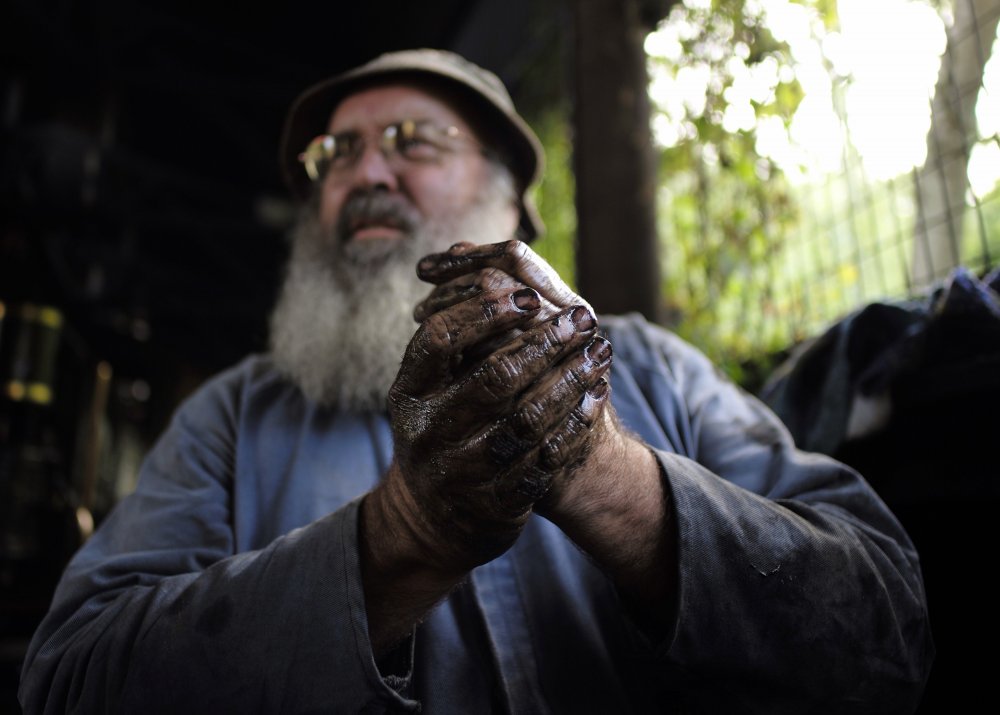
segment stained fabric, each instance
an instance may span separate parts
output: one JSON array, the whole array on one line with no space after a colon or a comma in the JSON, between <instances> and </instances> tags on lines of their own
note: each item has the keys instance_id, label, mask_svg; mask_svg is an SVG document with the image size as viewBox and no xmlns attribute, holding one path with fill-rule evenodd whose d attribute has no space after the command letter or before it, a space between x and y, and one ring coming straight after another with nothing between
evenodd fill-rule
<instances>
[{"instance_id":1,"label":"stained fabric","mask_svg":"<svg viewBox=\"0 0 1000 715\"><path fill-rule=\"evenodd\" d=\"M803 343L766 383L759 395L787 425L800 448L834 455L847 441L873 434L890 420L894 405L900 410L914 400L931 401L943 395L967 394L972 398L977 391L1000 386L1000 269L979 280L970 270L959 267L944 283L920 299L867 304L839 321L815 339Z\"/></svg>"},{"instance_id":2,"label":"stained fabric","mask_svg":"<svg viewBox=\"0 0 1000 715\"><path fill-rule=\"evenodd\" d=\"M970 641L993 643L1000 635L993 594L983 587L984 571L993 562L994 524L1000 508L1000 456L997 449L1000 419L1000 269L980 278L962 267L925 296L905 301L872 304L859 309L806 345L776 372L761 395L787 424L799 446L827 453L859 470L899 518L916 545L922 561L931 624L938 651L919 713L973 711L992 696L992 664L969 646Z\"/></svg>"}]
</instances>

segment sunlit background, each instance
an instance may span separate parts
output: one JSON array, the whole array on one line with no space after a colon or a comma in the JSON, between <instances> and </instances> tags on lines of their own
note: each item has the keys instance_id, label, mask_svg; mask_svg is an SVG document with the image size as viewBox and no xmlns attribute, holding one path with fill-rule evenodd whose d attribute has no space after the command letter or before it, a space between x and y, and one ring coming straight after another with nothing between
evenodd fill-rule
<instances>
[{"instance_id":1,"label":"sunlit background","mask_svg":"<svg viewBox=\"0 0 1000 715\"><path fill-rule=\"evenodd\" d=\"M676 329L730 367L799 342L865 303L919 296L935 288L960 264L982 273L995 265L1000 245L1000 62L994 52L1000 1L847 0L828 2L683 0L647 38L654 141L662 149L660 219L666 297Z\"/></svg>"},{"instance_id":2,"label":"sunlit background","mask_svg":"<svg viewBox=\"0 0 1000 715\"><path fill-rule=\"evenodd\" d=\"M730 102L723 117L723 127L729 132L757 130L759 153L772 159L797 183L808 183L843 170L842 158L849 140L872 180L887 180L924 165L927 135L931 127L931 106L946 41L946 23L954 19L947 13L940 13L927 3L903 0L840 0L838 7L839 29L826 29L816 9L783 0L761 0L756 4L775 38L788 43L794 66L781 66L771 57L752 67L738 60L728 65L735 79L725 98ZM701 113L711 75L706 65L684 65L679 37L698 32L680 16L649 35L645 48L652 57L665 59L680 66L674 75L655 62L651 93L661 110L654 122L655 136L662 146L672 146L685 131L683 124L686 113ZM1000 128L1000 61L988 61L975 109L980 135L993 138ZM1000 148L995 141L975 143L969 165L969 184L979 197L989 193L1000 179ZM802 86L803 98L788 129L776 117L757 117L751 102L766 103L779 83L794 79ZM834 82L848 80L841 111L835 107ZM736 59L745 61L750 50L744 43L735 49ZM709 8L707 0L689 0L685 6Z\"/></svg>"}]
</instances>

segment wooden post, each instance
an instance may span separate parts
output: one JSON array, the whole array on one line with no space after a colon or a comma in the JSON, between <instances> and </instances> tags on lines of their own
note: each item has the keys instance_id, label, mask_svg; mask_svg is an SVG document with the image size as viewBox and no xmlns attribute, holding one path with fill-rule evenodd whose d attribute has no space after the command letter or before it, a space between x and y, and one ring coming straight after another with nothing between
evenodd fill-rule
<instances>
[{"instance_id":1,"label":"wooden post","mask_svg":"<svg viewBox=\"0 0 1000 715\"><path fill-rule=\"evenodd\" d=\"M657 241L655 196L656 192L655 163L651 137L646 60L643 44L646 32L640 17L640 0L576 0L575 5L574 100L574 162L578 224L577 281L581 293L600 314L638 311L654 322L660 318L660 272Z\"/></svg>"}]
</instances>

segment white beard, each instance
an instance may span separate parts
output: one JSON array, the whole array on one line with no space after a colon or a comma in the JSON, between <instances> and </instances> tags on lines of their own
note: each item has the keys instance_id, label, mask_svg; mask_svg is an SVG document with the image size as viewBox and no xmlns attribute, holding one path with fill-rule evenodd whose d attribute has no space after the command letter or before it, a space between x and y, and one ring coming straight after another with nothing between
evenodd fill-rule
<instances>
[{"instance_id":1,"label":"white beard","mask_svg":"<svg viewBox=\"0 0 1000 715\"><path fill-rule=\"evenodd\" d=\"M507 173L499 171L473 205L460 213L420 225L396 244L356 245L339 240L341 228L326 231L319 225L315 203L304 206L292 234L292 251L278 302L271 316L270 348L278 370L298 385L308 400L354 413L385 410L387 393L397 374L405 349L417 327L413 317L413 309L433 288L416 277L416 262L426 254L444 251L459 240L485 244L512 238L501 229L508 222L513 190Z\"/></svg>"}]
</instances>

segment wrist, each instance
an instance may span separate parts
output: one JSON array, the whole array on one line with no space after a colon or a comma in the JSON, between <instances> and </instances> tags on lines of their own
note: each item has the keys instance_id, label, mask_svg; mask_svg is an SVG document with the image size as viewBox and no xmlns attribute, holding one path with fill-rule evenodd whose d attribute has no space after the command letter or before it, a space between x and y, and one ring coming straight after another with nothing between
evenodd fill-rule
<instances>
[{"instance_id":1,"label":"wrist","mask_svg":"<svg viewBox=\"0 0 1000 715\"><path fill-rule=\"evenodd\" d=\"M466 570L454 567L440 546L440 539L435 536L400 474L398 466L394 462L384 480L363 499L361 506L361 525L362 557L365 568L392 576L409 578L417 575L429 581L443 584L456 583L464 577Z\"/></svg>"},{"instance_id":2,"label":"wrist","mask_svg":"<svg viewBox=\"0 0 1000 715\"><path fill-rule=\"evenodd\" d=\"M361 573L370 642L375 656L379 657L389 652L407 637L415 624L462 580L464 573L448 574L436 568L424 558L422 550L412 533L393 493L392 480L388 478L363 498L360 509L359 542Z\"/></svg>"},{"instance_id":3,"label":"wrist","mask_svg":"<svg viewBox=\"0 0 1000 715\"><path fill-rule=\"evenodd\" d=\"M592 450L583 463L536 507L536 512L556 524L576 543L594 556L606 556L606 551L622 548L627 544L632 545L646 537L657 539L649 527L662 524L669 508L669 498L660 477L660 468L652 451L640 440L617 428L614 417L606 414L600 427L605 433L596 436Z\"/></svg>"},{"instance_id":4,"label":"wrist","mask_svg":"<svg viewBox=\"0 0 1000 715\"><path fill-rule=\"evenodd\" d=\"M589 451L581 462L558 478L549 494L536 505L535 511L561 526L586 518L588 514L602 509L604 501L615 491L612 487L623 467L629 463L633 440L619 431L610 410L605 410L595 428ZM640 444L639 448L645 450L644 446Z\"/></svg>"},{"instance_id":5,"label":"wrist","mask_svg":"<svg viewBox=\"0 0 1000 715\"><path fill-rule=\"evenodd\" d=\"M672 511L669 490L663 480L659 464L651 449L638 439L619 429L604 437L552 502L536 511L554 523L578 546L587 553L612 577L627 600L643 611L647 609L655 621L671 617L676 586L676 533L670 517Z\"/></svg>"}]
</instances>

